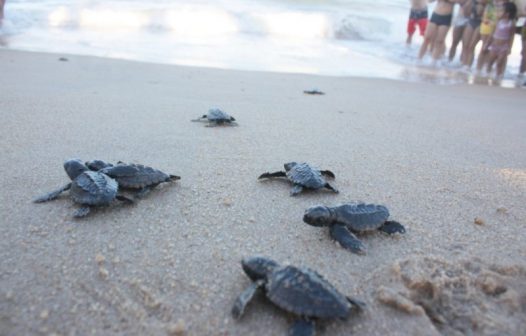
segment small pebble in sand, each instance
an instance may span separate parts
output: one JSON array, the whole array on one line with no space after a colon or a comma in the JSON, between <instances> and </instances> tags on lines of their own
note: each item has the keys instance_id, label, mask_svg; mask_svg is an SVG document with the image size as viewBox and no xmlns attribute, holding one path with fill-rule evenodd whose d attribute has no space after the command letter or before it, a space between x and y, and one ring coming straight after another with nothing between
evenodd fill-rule
<instances>
[{"instance_id":1,"label":"small pebble in sand","mask_svg":"<svg viewBox=\"0 0 526 336\"><path fill-rule=\"evenodd\" d=\"M504 207L500 207L496 209L496 212L502 214L506 214L508 213L508 209Z\"/></svg>"},{"instance_id":2,"label":"small pebble in sand","mask_svg":"<svg viewBox=\"0 0 526 336\"><path fill-rule=\"evenodd\" d=\"M97 253L95 257L96 262L100 265L101 264L105 261L105 257L101 254L99 253Z\"/></svg>"},{"instance_id":3,"label":"small pebble in sand","mask_svg":"<svg viewBox=\"0 0 526 336\"><path fill-rule=\"evenodd\" d=\"M45 309L46 310L43 310L40 314L40 318L44 320L46 320L49 316L49 311Z\"/></svg>"},{"instance_id":4,"label":"small pebble in sand","mask_svg":"<svg viewBox=\"0 0 526 336\"><path fill-rule=\"evenodd\" d=\"M99 267L99 275L103 280L104 278L104 280L108 278L109 274L108 270L103 267Z\"/></svg>"},{"instance_id":5,"label":"small pebble in sand","mask_svg":"<svg viewBox=\"0 0 526 336\"><path fill-rule=\"evenodd\" d=\"M184 335L186 331L186 328L184 320L180 319L175 323L170 325L169 325L167 329L168 335L175 336L177 336Z\"/></svg>"},{"instance_id":6,"label":"small pebble in sand","mask_svg":"<svg viewBox=\"0 0 526 336\"><path fill-rule=\"evenodd\" d=\"M254 217L251 217L247 220L251 223L255 223L256 221Z\"/></svg>"},{"instance_id":7,"label":"small pebble in sand","mask_svg":"<svg viewBox=\"0 0 526 336\"><path fill-rule=\"evenodd\" d=\"M232 205L233 203L231 199L229 198L225 198L223 201L223 205L227 206L228 207Z\"/></svg>"},{"instance_id":8,"label":"small pebble in sand","mask_svg":"<svg viewBox=\"0 0 526 336\"><path fill-rule=\"evenodd\" d=\"M474 223L478 225L484 225L485 223L483 219L479 217L477 217L474 219Z\"/></svg>"},{"instance_id":9,"label":"small pebble in sand","mask_svg":"<svg viewBox=\"0 0 526 336\"><path fill-rule=\"evenodd\" d=\"M65 57L61 57L57 60L65 62L66 61L67 61L69 60Z\"/></svg>"}]
</instances>

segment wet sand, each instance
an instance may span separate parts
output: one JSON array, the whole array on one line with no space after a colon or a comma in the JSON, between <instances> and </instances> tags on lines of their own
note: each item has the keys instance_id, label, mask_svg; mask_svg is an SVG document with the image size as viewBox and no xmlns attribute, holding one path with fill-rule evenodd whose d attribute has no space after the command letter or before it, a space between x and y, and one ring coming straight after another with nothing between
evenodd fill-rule
<instances>
[{"instance_id":1,"label":"wet sand","mask_svg":"<svg viewBox=\"0 0 526 336\"><path fill-rule=\"evenodd\" d=\"M526 328L526 292L525 287L526 225L526 120L524 91L482 86L443 86L386 80L229 71L128 62L88 57L2 51L0 85L1 198L0 247L0 335L79 335L94 334L117 335L285 335L293 319L258 296L238 322L231 319L230 308L237 295L250 283L238 264L243 257L257 254L317 270L345 294L357 297L369 304L365 313L350 319L326 324L319 335L380 335L499 334L516 335ZM134 206L116 204L77 221L71 217L77 206L66 196L45 204L32 204L31 199L68 182L61 163L72 157L143 163L182 177L178 183L162 185ZM392 218L406 225L406 235L390 237L379 233L360 235L368 250L365 256L354 255L332 242L327 229L308 226L301 221L304 209L317 204L333 205L358 200L388 205ZM256 178L263 172L281 170L284 161L306 161L337 174L333 184L341 193L311 192L292 199L287 182L274 181L258 182ZM208 128L189 121L205 113L211 106L223 109L238 119L239 127ZM303 90L316 88L327 93L322 96L304 95Z\"/></svg>"}]
</instances>

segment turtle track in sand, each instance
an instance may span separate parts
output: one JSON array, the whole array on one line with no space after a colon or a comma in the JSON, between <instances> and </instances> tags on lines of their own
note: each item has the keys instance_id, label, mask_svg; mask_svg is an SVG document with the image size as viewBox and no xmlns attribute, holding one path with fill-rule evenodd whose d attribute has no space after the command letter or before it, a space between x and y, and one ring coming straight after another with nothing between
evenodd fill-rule
<instances>
[{"instance_id":1,"label":"turtle track in sand","mask_svg":"<svg viewBox=\"0 0 526 336\"><path fill-rule=\"evenodd\" d=\"M377 292L377 300L410 314L427 316L438 332L444 335L520 335L526 328L526 268L515 265L511 266L487 264L477 258L455 262L429 257L402 260L394 264L392 270L393 280L390 284L391 288L381 286ZM402 285L395 289L397 283Z\"/></svg>"}]
</instances>

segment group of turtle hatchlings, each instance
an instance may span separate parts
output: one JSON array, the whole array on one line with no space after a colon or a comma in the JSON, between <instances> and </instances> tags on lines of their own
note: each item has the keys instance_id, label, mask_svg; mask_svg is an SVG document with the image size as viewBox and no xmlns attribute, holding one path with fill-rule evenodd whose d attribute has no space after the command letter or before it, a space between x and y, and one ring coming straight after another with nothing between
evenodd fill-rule
<instances>
[{"instance_id":1,"label":"group of turtle hatchlings","mask_svg":"<svg viewBox=\"0 0 526 336\"><path fill-rule=\"evenodd\" d=\"M345 296L319 274L311 269L292 266L282 266L270 259L258 256L243 259L241 263L245 273L252 281L249 287L238 296L231 311L234 318L240 318L248 304L258 290L262 291L271 303L298 317L289 330L289 335L298 336L315 335L315 320L347 319L351 314L362 311L366 304L357 299ZM144 196L161 183L179 180L179 176L167 174L159 170L143 165L120 162L113 164L98 160L83 162L78 159L69 159L64 164L64 168L71 181L58 189L36 198L34 202L45 202L56 199L61 193L68 190L72 200L81 207L74 213L74 217L85 217L90 211L91 207L108 205L115 200L131 203ZM333 207L318 205L305 210L303 222L313 226L328 226L331 237L343 247L357 254L365 254L366 250L364 245L354 233L377 230L388 234L405 233L405 228L398 222L389 220L389 210L382 205L359 203L349 203ZM289 162L284 164L285 171L261 174L258 179L282 177L287 179L292 183L291 196L296 196L306 189L315 190L325 188L337 194L338 190L329 184L325 178L335 179L334 173L328 170L318 170L306 163ZM209 121L207 126L230 125L237 125L234 118L219 109L210 109L208 113L200 118L192 121ZM132 197L122 194L123 189L132 193Z\"/></svg>"}]
</instances>

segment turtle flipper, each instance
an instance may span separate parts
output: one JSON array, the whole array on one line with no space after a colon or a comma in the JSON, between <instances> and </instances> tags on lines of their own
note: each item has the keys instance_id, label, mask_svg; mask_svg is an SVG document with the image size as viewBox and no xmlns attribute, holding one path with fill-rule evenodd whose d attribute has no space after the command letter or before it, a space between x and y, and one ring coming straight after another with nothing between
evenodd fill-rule
<instances>
[{"instance_id":1,"label":"turtle flipper","mask_svg":"<svg viewBox=\"0 0 526 336\"><path fill-rule=\"evenodd\" d=\"M286 172L282 171L277 171L279 172L270 173L268 172L264 173L257 178L259 179L267 178L280 177L286 177Z\"/></svg>"},{"instance_id":2,"label":"turtle flipper","mask_svg":"<svg viewBox=\"0 0 526 336\"><path fill-rule=\"evenodd\" d=\"M335 193L339 193L339 191L328 183L326 183L324 187L334 192Z\"/></svg>"},{"instance_id":3,"label":"turtle flipper","mask_svg":"<svg viewBox=\"0 0 526 336\"><path fill-rule=\"evenodd\" d=\"M115 198L120 201L127 202L125 203L133 204L134 202L134 200L130 198L123 195L119 195L121 194L117 195L116 194Z\"/></svg>"},{"instance_id":4,"label":"turtle flipper","mask_svg":"<svg viewBox=\"0 0 526 336\"><path fill-rule=\"evenodd\" d=\"M366 254L366 249L363 243L352 233L347 229L345 225L341 224L335 224L330 227L330 236L334 239L343 247L350 250L352 252L358 254Z\"/></svg>"},{"instance_id":5,"label":"turtle flipper","mask_svg":"<svg viewBox=\"0 0 526 336\"><path fill-rule=\"evenodd\" d=\"M335 174L332 171L328 170L323 170L319 172L324 176L334 179L335 178Z\"/></svg>"},{"instance_id":6,"label":"turtle flipper","mask_svg":"<svg viewBox=\"0 0 526 336\"><path fill-rule=\"evenodd\" d=\"M238 296L232 308L231 312L234 318L237 319L241 317L247 305L251 300L259 288L264 286L264 280L259 280L254 282Z\"/></svg>"},{"instance_id":7,"label":"turtle flipper","mask_svg":"<svg viewBox=\"0 0 526 336\"><path fill-rule=\"evenodd\" d=\"M46 202L52 200L56 199L61 193L71 188L71 183L69 183L64 186L54 191L53 191L41 196L34 199L33 202L38 203Z\"/></svg>"},{"instance_id":8,"label":"turtle flipper","mask_svg":"<svg viewBox=\"0 0 526 336\"><path fill-rule=\"evenodd\" d=\"M191 120L193 122L200 122L205 120L206 118L207 120L207 115L204 115L199 118Z\"/></svg>"},{"instance_id":9,"label":"turtle flipper","mask_svg":"<svg viewBox=\"0 0 526 336\"><path fill-rule=\"evenodd\" d=\"M207 127L214 127L218 126L218 123L214 121L208 121L210 122L206 125L204 126Z\"/></svg>"},{"instance_id":10,"label":"turtle flipper","mask_svg":"<svg viewBox=\"0 0 526 336\"><path fill-rule=\"evenodd\" d=\"M352 297L346 297L348 302L352 304L356 309L359 312L363 311L366 307L366 304L362 301Z\"/></svg>"},{"instance_id":11,"label":"turtle flipper","mask_svg":"<svg viewBox=\"0 0 526 336\"><path fill-rule=\"evenodd\" d=\"M291 188L290 195L291 196L295 196L299 194L303 191L303 187L301 185L297 184L296 184Z\"/></svg>"},{"instance_id":12,"label":"turtle flipper","mask_svg":"<svg viewBox=\"0 0 526 336\"><path fill-rule=\"evenodd\" d=\"M173 175L169 175L169 180L172 181L180 180L182 178L179 176Z\"/></svg>"},{"instance_id":13,"label":"turtle flipper","mask_svg":"<svg viewBox=\"0 0 526 336\"><path fill-rule=\"evenodd\" d=\"M80 208L74 212L73 217L78 218L84 217L88 215L90 211L90 207L89 206L85 206Z\"/></svg>"},{"instance_id":14,"label":"turtle flipper","mask_svg":"<svg viewBox=\"0 0 526 336\"><path fill-rule=\"evenodd\" d=\"M388 234L392 234L397 233L403 234L406 232L405 227L398 222L394 221L387 221L377 230L384 232Z\"/></svg>"},{"instance_id":15,"label":"turtle flipper","mask_svg":"<svg viewBox=\"0 0 526 336\"><path fill-rule=\"evenodd\" d=\"M144 187L135 193L134 197L137 198L142 198L148 194L149 193L150 193L153 188L154 187Z\"/></svg>"},{"instance_id":16,"label":"turtle flipper","mask_svg":"<svg viewBox=\"0 0 526 336\"><path fill-rule=\"evenodd\" d=\"M290 328L288 332L288 336L314 336L315 334L315 323L311 320L299 319L294 322L294 323Z\"/></svg>"}]
</instances>

